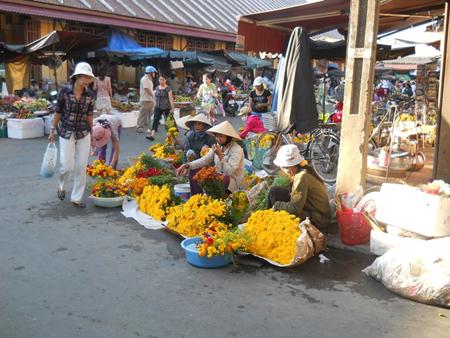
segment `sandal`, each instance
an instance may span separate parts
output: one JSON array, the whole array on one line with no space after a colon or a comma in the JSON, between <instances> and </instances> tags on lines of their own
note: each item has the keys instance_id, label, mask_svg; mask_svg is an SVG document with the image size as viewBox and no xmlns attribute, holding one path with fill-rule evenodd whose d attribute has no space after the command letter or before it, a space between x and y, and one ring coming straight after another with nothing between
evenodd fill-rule
<instances>
[{"instance_id":1,"label":"sandal","mask_svg":"<svg viewBox=\"0 0 450 338\"><path fill-rule=\"evenodd\" d=\"M78 208L86 208L86 204L82 202L72 202L73 205Z\"/></svg>"},{"instance_id":2,"label":"sandal","mask_svg":"<svg viewBox=\"0 0 450 338\"><path fill-rule=\"evenodd\" d=\"M65 199L65 191L63 190L58 189L57 192L58 199L62 201L63 200Z\"/></svg>"},{"instance_id":3,"label":"sandal","mask_svg":"<svg viewBox=\"0 0 450 338\"><path fill-rule=\"evenodd\" d=\"M146 136L146 140L147 139L151 141L154 141L156 139L152 136Z\"/></svg>"}]
</instances>

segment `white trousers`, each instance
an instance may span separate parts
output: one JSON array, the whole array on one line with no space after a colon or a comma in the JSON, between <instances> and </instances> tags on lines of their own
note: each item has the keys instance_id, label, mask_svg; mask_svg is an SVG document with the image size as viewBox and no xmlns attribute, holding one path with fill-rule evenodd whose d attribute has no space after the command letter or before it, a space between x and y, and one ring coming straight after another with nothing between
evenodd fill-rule
<instances>
[{"instance_id":1,"label":"white trousers","mask_svg":"<svg viewBox=\"0 0 450 338\"><path fill-rule=\"evenodd\" d=\"M68 178L73 171L74 173L74 182L71 197L71 202L80 202L82 201L86 183L86 167L88 163L91 142L91 138L90 134L81 139L76 140L73 133L69 139L59 138L60 150L60 162L59 189L64 191L67 184Z\"/></svg>"}]
</instances>

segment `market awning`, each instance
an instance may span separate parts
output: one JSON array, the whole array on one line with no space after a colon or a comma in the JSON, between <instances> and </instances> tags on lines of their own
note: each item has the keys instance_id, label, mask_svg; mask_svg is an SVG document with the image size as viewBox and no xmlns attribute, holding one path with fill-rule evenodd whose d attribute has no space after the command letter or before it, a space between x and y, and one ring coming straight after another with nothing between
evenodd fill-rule
<instances>
[{"instance_id":1,"label":"market awning","mask_svg":"<svg viewBox=\"0 0 450 338\"><path fill-rule=\"evenodd\" d=\"M10 61L14 59L19 58L23 55L22 52L24 45L13 45L5 44L4 42L0 42L0 63L2 63Z\"/></svg>"},{"instance_id":2,"label":"market awning","mask_svg":"<svg viewBox=\"0 0 450 338\"><path fill-rule=\"evenodd\" d=\"M23 50L23 54L31 56L31 62L35 64L47 64L52 57L53 59L56 55L62 59L67 58L71 53L75 54L80 52L93 51L106 45L107 39L104 37L85 33L61 31L54 31L24 46Z\"/></svg>"},{"instance_id":3,"label":"market awning","mask_svg":"<svg viewBox=\"0 0 450 338\"><path fill-rule=\"evenodd\" d=\"M247 68L252 68L250 69L268 67L272 67L272 63L269 61L264 60L254 57L241 53L230 51L224 51L224 56L241 65Z\"/></svg>"},{"instance_id":4,"label":"market awning","mask_svg":"<svg viewBox=\"0 0 450 338\"><path fill-rule=\"evenodd\" d=\"M346 32L349 22L350 0L325 0L311 3L270 11L238 17L238 34L244 42L244 50L257 52L262 51L277 53L284 52L286 42L292 29L299 26L303 27L310 32L320 32L338 28ZM438 16L442 16L444 9L444 0L390 0L381 2L379 21L379 34L406 28L419 23L429 21Z\"/></svg>"},{"instance_id":5,"label":"market awning","mask_svg":"<svg viewBox=\"0 0 450 338\"><path fill-rule=\"evenodd\" d=\"M195 57L182 61L186 64L193 65L199 64L197 65L210 66L212 70L217 70L223 72L229 71L231 69L231 65L226 58L218 55L211 54L204 52L194 52L196 53Z\"/></svg>"}]
</instances>

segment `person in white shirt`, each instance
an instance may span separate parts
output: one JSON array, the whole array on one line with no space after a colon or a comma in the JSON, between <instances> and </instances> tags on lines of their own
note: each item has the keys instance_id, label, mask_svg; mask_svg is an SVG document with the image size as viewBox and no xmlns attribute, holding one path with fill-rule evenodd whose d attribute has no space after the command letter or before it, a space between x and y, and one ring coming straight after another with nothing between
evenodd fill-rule
<instances>
[{"instance_id":1,"label":"person in white shirt","mask_svg":"<svg viewBox=\"0 0 450 338\"><path fill-rule=\"evenodd\" d=\"M153 113L155 105L155 99L153 89L153 84L152 80L155 76L156 72L156 68L152 66L147 66L145 70L145 75L141 78L140 83L140 110L137 122L137 132L140 133L144 132L144 128L146 124L150 129L150 119Z\"/></svg>"}]
</instances>

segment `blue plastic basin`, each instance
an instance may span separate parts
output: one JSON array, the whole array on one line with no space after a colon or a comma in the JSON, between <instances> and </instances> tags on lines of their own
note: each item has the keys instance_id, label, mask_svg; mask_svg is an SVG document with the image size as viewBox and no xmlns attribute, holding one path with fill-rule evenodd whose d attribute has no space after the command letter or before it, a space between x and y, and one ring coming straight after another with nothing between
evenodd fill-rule
<instances>
[{"instance_id":1,"label":"blue plastic basin","mask_svg":"<svg viewBox=\"0 0 450 338\"><path fill-rule=\"evenodd\" d=\"M231 254L220 255L211 257L211 258L199 256L198 251L196 246L200 241L200 237L194 237L186 239L181 242L181 246L185 251L186 258L189 263L194 266L202 268L217 268L226 266L230 264L232 260Z\"/></svg>"}]
</instances>

